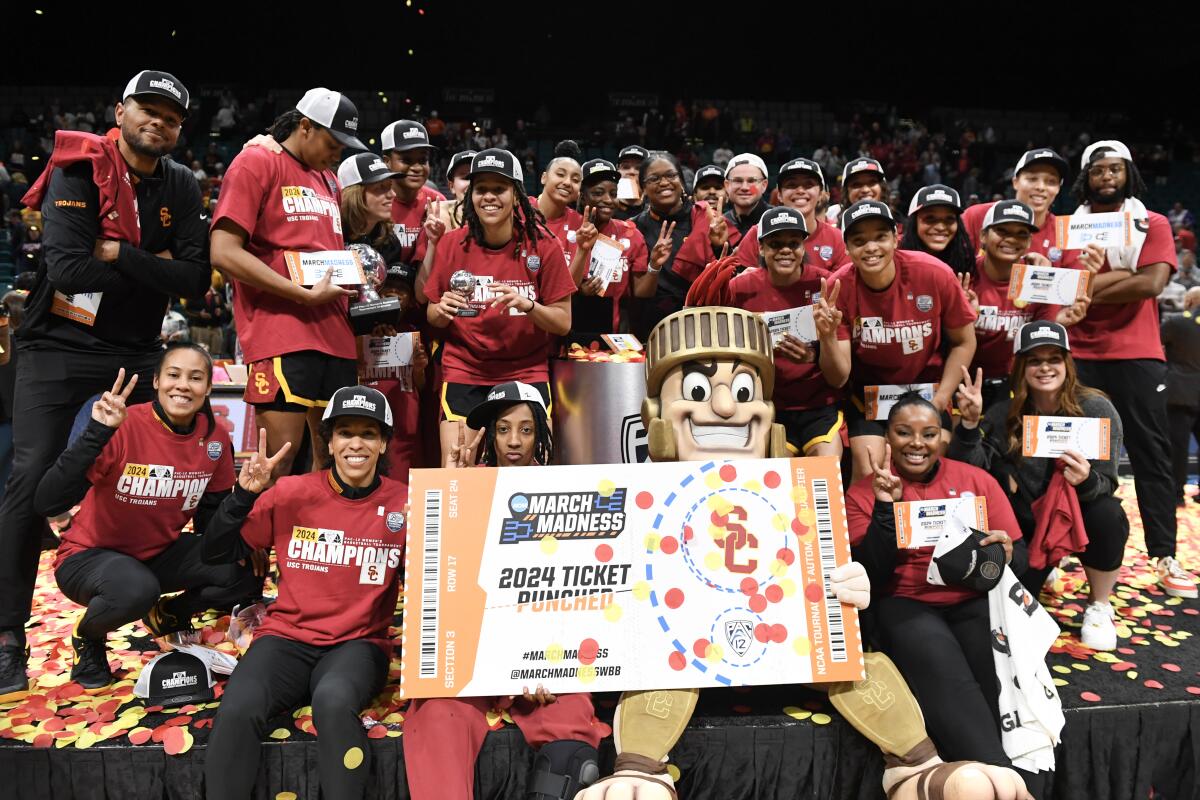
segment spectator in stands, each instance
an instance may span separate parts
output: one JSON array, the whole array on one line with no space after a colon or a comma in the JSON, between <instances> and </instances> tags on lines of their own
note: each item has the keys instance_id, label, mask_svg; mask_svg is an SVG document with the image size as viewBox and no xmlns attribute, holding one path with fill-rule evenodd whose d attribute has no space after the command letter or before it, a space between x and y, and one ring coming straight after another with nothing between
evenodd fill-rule
<instances>
[{"instance_id":1,"label":"spectator in stands","mask_svg":"<svg viewBox=\"0 0 1200 800\"><path fill-rule=\"evenodd\" d=\"M770 208L767 198L769 171L763 159L753 153L742 153L731 160L725 169L725 193L729 200L729 207L724 213L728 228L730 246L736 246L749 229L757 224L763 213Z\"/></svg>"},{"instance_id":2,"label":"spectator in stands","mask_svg":"<svg viewBox=\"0 0 1200 800\"><path fill-rule=\"evenodd\" d=\"M446 233L440 241L426 290L431 300L426 311L429 324L443 330L442 366L444 377L440 430L443 461L457 443L468 413L497 384L516 379L539 387L548 408L550 404L549 359L552 337L566 335L571 328L571 296L576 290L557 241L542 223L524 191L523 174L513 154L500 150L483 150L473 158L464 227ZM478 279L465 291L450 279L462 271Z\"/></svg>"},{"instance_id":3,"label":"spectator in stands","mask_svg":"<svg viewBox=\"0 0 1200 800\"><path fill-rule=\"evenodd\" d=\"M214 217L211 239L213 264L235 282L234 315L245 362L249 365L245 400L254 406L258 424L266 428L268 445L275 454L288 442L300 442L307 425L317 454L323 453L320 436L321 411L336 388L355 384L357 347L347 318L348 299L354 292L331 282L331 271L309 289L291 280L284 258L287 251L314 252L345 249L335 173L343 148L367 149L357 137L358 113L350 99L322 87L306 92L294 109L281 114L268 133L284 152L265 147L247 147L234 157ZM276 461L283 475L291 472L294 448Z\"/></svg>"},{"instance_id":4,"label":"spectator in stands","mask_svg":"<svg viewBox=\"0 0 1200 800\"><path fill-rule=\"evenodd\" d=\"M1195 222L1195 218L1191 211L1184 207L1182 202L1176 201L1167 215L1167 219L1173 227L1177 225L1181 226L1190 227L1194 226Z\"/></svg>"},{"instance_id":5,"label":"spectator in stands","mask_svg":"<svg viewBox=\"0 0 1200 800\"><path fill-rule=\"evenodd\" d=\"M444 148L446 145L446 125L445 121L441 119L438 110L432 110L429 119L426 120L425 126L430 138L430 144L437 148Z\"/></svg>"},{"instance_id":6,"label":"spectator in stands","mask_svg":"<svg viewBox=\"0 0 1200 800\"><path fill-rule=\"evenodd\" d=\"M1179 263L1178 271L1171 277L1171 282L1179 284L1186 290L1194 286L1200 285L1200 271L1197 267L1197 257L1194 251L1180 251L1178 255Z\"/></svg>"},{"instance_id":7,"label":"spectator in stands","mask_svg":"<svg viewBox=\"0 0 1200 800\"><path fill-rule=\"evenodd\" d=\"M870 614L874 616L877 644L894 662L919 701L929 735L946 761L975 760L999 766L1012 766L1002 744L998 704L998 686L990 636L988 598L984 592L959 584L933 585L926 580L934 547L898 549L894 503L971 496L986 497L989 529L979 546L1001 545L1012 572L1022 574L1026 564L1025 541L1007 498L995 479L978 467L939 456L942 446L941 409L912 393L902 396L892 408L886 424L887 445L871 465L871 473L856 481L846 493L847 516L853 559L865 565L872 587ZM1017 769L1035 798L1041 781L1036 775Z\"/></svg>"},{"instance_id":8,"label":"spectator in stands","mask_svg":"<svg viewBox=\"0 0 1200 800\"><path fill-rule=\"evenodd\" d=\"M902 250L920 251L935 256L957 274L973 274L975 270L975 251L959 219L963 210L959 192L940 183L920 188L913 196L908 211L908 223L899 246Z\"/></svg>"},{"instance_id":9,"label":"spectator in stands","mask_svg":"<svg viewBox=\"0 0 1200 800\"><path fill-rule=\"evenodd\" d=\"M870 409L865 401L872 387L938 384L932 395L934 407L948 409L961 369L970 363L976 348L974 329L975 316L959 283L942 262L924 253L897 249L894 217L887 206L875 200L862 200L843 213L843 232L850 261L834 273L832 285L841 284L836 307L841 313L837 350L828 356L837 362L824 370L832 386L851 380L852 402L847 408L854 477L860 478L871 473L872 465L882 463L885 443L881 409Z\"/></svg>"},{"instance_id":10,"label":"spectator in stands","mask_svg":"<svg viewBox=\"0 0 1200 800\"><path fill-rule=\"evenodd\" d=\"M173 151L190 97L180 81L171 74L146 70L132 77L115 112L118 128L106 136L60 131L54 156L25 202L44 211L45 268L26 304L26 316L18 337L18 348L37 357L20 358L12 416L15 420L13 472L0 508L0 697L27 690L24 626L29 616L45 519L33 507L37 483L65 447L73 419L83 402L108 387L119 367L142 377L132 399L150 400L155 367L161 352L158 333L169 296L202 294L209 280L206 231L196 182L187 167L161 157ZM101 214L102 202L119 214ZM96 173L113 178L98 185Z\"/></svg>"},{"instance_id":11,"label":"spectator in stands","mask_svg":"<svg viewBox=\"0 0 1200 800\"><path fill-rule=\"evenodd\" d=\"M392 219L395 224L394 232L401 245L398 262L421 265L426 261L426 245L424 226L430 203L444 201L445 197L427 185L430 174L430 164L435 150L429 140L429 135L424 126L414 120L402 119L385 126L380 138L384 158L388 168L400 175L394 182L397 196L392 205Z\"/></svg>"},{"instance_id":12,"label":"spectator in stands","mask_svg":"<svg viewBox=\"0 0 1200 800\"><path fill-rule=\"evenodd\" d=\"M1172 223L1172 228L1175 238L1177 250L1195 252L1197 242L1196 237L1189 224L1179 222L1177 223Z\"/></svg>"},{"instance_id":13,"label":"spectator in stands","mask_svg":"<svg viewBox=\"0 0 1200 800\"><path fill-rule=\"evenodd\" d=\"M1173 486L1177 505L1183 505L1185 498L1184 490L1189 470L1189 444L1193 440L1200 444L1200 310L1200 285L1187 289L1184 312L1165 319L1161 325L1161 334L1167 365L1167 399L1172 459ZM1200 502L1200 493L1195 500Z\"/></svg>"},{"instance_id":14,"label":"spectator in stands","mask_svg":"<svg viewBox=\"0 0 1200 800\"><path fill-rule=\"evenodd\" d=\"M215 357L225 354L223 329L229 319L229 311L225 302L224 292L216 288L216 283L222 279L219 273L214 271L213 282L203 296L182 300L183 316L187 319L191 341L202 346Z\"/></svg>"},{"instance_id":15,"label":"spectator in stands","mask_svg":"<svg viewBox=\"0 0 1200 800\"><path fill-rule=\"evenodd\" d=\"M1123 557L1130 526L1120 500L1114 495L1118 485L1117 458L1090 461L1077 451L1067 450L1059 459L1022 457L1023 417L1029 415L1101 418L1109 421L1109 453L1119 454L1123 438L1121 417L1106 396L1080 382L1072 359L1067 329L1055 322L1035 321L1021 327L1010 379L1011 400L1006 395L985 411L981 384L964 371L956 402L962 418L946 454L987 470L1005 489L1029 549L1030 569L1019 578L1035 596L1062 555L1079 554L1088 581L1089 596L1080 634L1084 645L1096 650L1114 650L1118 644L1111 598ZM1055 515L1070 514L1073 530L1064 534L1050 520ZM1085 533L1085 546L1078 546L1077 532Z\"/></svg>"},{"instance_id":16,"label":"spectator in stands","mask_svg":"<svg viewBox=\"0 0 1200 800\"><path fill-rule=\"evenodd\" d=\"M1129 433L1125 445L1134 474L1139 509L1143 520L1148 553L1154 560L1159 583L1169 595L1195 598L1197 579L1180 565L1176 558L1176 526L1166 408L1166 374L1156 298L1167 284L1176 262L1173 238L1166 217L1146 209L1139 198L1146 190L1127 147L1117 140L1093 142L1082 154L1082 170L1072 190L1081 204L1075 213L1093 213L1124 210L1136 219L1130 247L1102 249L1093 244L1079 254L1079 264L1093 272L1092 301L1087 317L1078 323L1072 333L1077 368L1081 381L1108 394Z\"/></svg>"},{"instance_id":17,"label":"spectator in stands","mask_svg":"<svg viewBox=\"0 0 1200 800\"><path fill-rule=\"evenodd\" d=\"M1036 148L1025 152L1017 162L1011 182L1015 193L1015 198L1033 210L1038 233L1031 242L1030 252L1045 256L1053 266L1062 266L1063 249L1058 246L1055 216L1050 210L1069 174L1068 163L1059 154L1048 148ZM990 208L990 204L976 204L968 207L962 212L961 223L968 235L975 250L979 249L982 221ZM1003 199L997 196L993 202Z\"/></svg>"},{"instance_id":18,"label":"spectator in stands","mask_svg":"<svg viewBox=\"0 0 1200 800\"><path fill-rule=\"evenodd\" d=\"M712 156L714 164L721 169L724 170L728 163L734 156L734 152L730 147L728 142L722 142L722 144L714 150Z\"/></svg>"},{"instance_id":19,"label":"spectator in stands","mask_svg":"<svg viewBox=\"0 0 1200 800\"><path fill-rule=\"evenodd\" d=\"M804 218L807 235L804 241L805 261L830 272L846 262L846 252L841 233L837 228L827 223L817 209L826 188L824 174L816 161L804 158L796 158L785 163L779 170L777 189L781 206L797 210ZM758 267L760 254L757 224L749 230L737 248L736 262L743 267Z\"/></svg>"}]
</instances>

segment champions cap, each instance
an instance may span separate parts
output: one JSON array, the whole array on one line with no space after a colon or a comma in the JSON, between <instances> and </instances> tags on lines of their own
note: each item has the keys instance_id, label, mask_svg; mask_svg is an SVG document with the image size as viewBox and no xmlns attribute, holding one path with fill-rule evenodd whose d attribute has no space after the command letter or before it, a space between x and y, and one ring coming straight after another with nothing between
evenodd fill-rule
<instances>
[{"instance_id":1,"label":"champions cap","mask_svg":"<svg viewBox=\"0 0 1200 800\"><path fill-rule=\"evenodd\" d=\"M372 388L357 385L338 389L331 398L322 417L322 421L335 419L346 416L356 416L369 418L376 421L387 430L391 430L393 426L393 418L391 409L385 396L377 390Z\"/></svg>"},{"instance_id":2,"label":"champions cap","mask_svg":"<svg viewBox=\"0 0 1200 800\"><path fill-rule=\"evenodd\" d=\"M844 240L849 236L853 226L863 221L871 219L880 219L885 221L894 229L897 224L889 206L881 202L867 199L859 201L844 210L841 215L841 224Z\"/></svg>"},{"instance_id":3,"label":"champions cap","mask_svg":"<svg viewBox=\"0 0 1200 800\"><path fill-rule=\"evenodd\" d=\"M995 225L1013 222L1025 225L1033 232L1037 232L1039 229L1034 220L1034 215L1030 207L1020 201L1013 199L997 201L988 210L982 223L981 230L985 230Z\"/></svg>"},{"instance_id":4,"label":"champions cap","mask_svg":"<svg viewBox=\"0 0 1200 800\"><path fill-rule=\"evenodd\" d=\"M415 282L419 269L418 265L410 263L397 263L388 266L386 277L386 282L396 281L408 284L411 287L415 287Z\"/></svg>"},{"instance_id":5,"label":"champions cap","mask_svg":"<svg viewBox=\"0 0 1200 800\"><path fill-rule=\"evenodd\" d=\"M968 528L969 535L953 546L946 544L951 540L943 536L936 547L930 563L929 575L938 577L944 585L959 585L985 594L999 584L1005 565L1004 546L998 541L982 547L978 543L988 535L973 528Z\"/></svg>"},{"instance_id":6,"label":"champions cap","mask_svg":"<svg viewBox=\"0 0 1200 800\"><path fill-rule=\"evenodd\" d=\"M456 153L452 156L446 170L446 178L448 183L451 180L456 169L461 165L465 163L469 167L472 158L476 155L477 151L473 150L465 150Z\"/></svg>"},{"instance_id":7,"label":"champions cap","mask_svg":"<svg viewBox=\"0 0 1200 800\"><path fill-rule=\"evenodd\" d=\"M724 177L724 171L716 165L711 164L702 167L696 171L694 175L692 191L695 192L702 181L713 179L723 183Z\"/></svg>"},{"instance_id":8,"label":"champions cap","mask_svg":"<svg viewBox=\"0 0 1200 800\"><path fill-rule=\"evenodd\" d=\"M518 183L523 183L523 172L519 163L512 153L504 149L492 148L478 152L473 156L469 173L472 177L480 173L491 173L500 175Z\"/></svg>"},{"instance_id":9,"label":"champions cap","mask_svg":"<svg viewBox=\"0 0 1200 800\"><path fill-rule=\"evenodd\" d=\"M783 165L780 169L778 175L779 182L791 174L810 174L817 178L822 188L826 188L826 184L823 172L819 164L815 161L805 158L794 158Z\"/></svg>"},{"instance_id":10,"label":"champions cap","mask_svg":"<svg viewBox=\"0 0 1200 800\"><path fill-rule=\"evenodd\" d=\"M873 172L878 174L881 180L886 179L886 175L880 162L875 159L865 157L850 160L846 163L843 169L841 181L844 186L848 178L854 175L865 172Z\"/></svg>"},{"instance_id":11,"label":"champions cap","mask_svg":"<svg viewBox=\"0 0 1200 800\"><path fill-rule=\"evenodd\" d=\"M619 151L618 162L625 160L637 160L639 163L649 157L649 152L643 147L636 145L629 145Z\"/></svg>"},{"instance_id":12,"label":"champions cap","mask_svg":"<svg viewBox=\"0 0 1200 800\"><path fill-rule=\"evenodd\" d=\"M360 184L369 185L398 176L401 174L390 170L380 156L369 152L358 154L344 160L339 167L337 173L338 182L343 189Z\"/></svg>"},{"instance_id":13,"label":"champions cap","mask_svg":"<svg viewBox=\"0 0 1200 800\"><path fill-rule=\"evenodd\" d=\"M1083 152L1081 159L1081 167L1086 168L1095 161L1107 157L1117 157L1132 162L1131 152L1125 144L1116 140L1102 140L1089 145Z\"/></svg>"},{"instance_id":14,"label":"champions cap","mask_svg":"<svg viewBox=\"0 0 1200 800\"><path fill-rule=\"evenodd\" d=\"M163 97L173 102L180 107L185 117L188 110L190 99L190 94L186 87L170 73L154 70L143 70L130 79L122 96L123 100L133 97L152 95Z\"/></svg>"},{"instance_id":15,"label":"champions cap","mask_svg":"<svg viewBox=\"0 0 1200 800\"><path fill-rule=\"evenodd\" d=\"M620 173L615 165L604 159L597 158L585 162L581 167L582 177L582 185L588 185L605 180L617 182L621 179Z\"/></svg>"},{"instance_id":16,"label":"champions cap","mask_svg":"<svg viewBox=\"0 0 1200 800\"><path fill-rule=\"evenodd\" d=\"M793 231L801 233L805 239L809 235L804 217L799 211L785 207L776 207L765 212L759 221L758 240L762 240L778 232L785 231Z\"/></svg>"},{"instance_id":17,"label":"champions cap","mask_svg":"<svg viewBox=\"0 0 1200 800\"><path fill-rule=\"evenodd\" d=\"M177 650L160 654L146 664L138 678L133 693L144 700L147 705L169 707L213 701L215 683L208 666L203 660L191 654Z\"/></svg>"},{"instance_id":18,"label":"champions cap","mask_svg":"<svg viewBox=\"0 0 1200 800\"><path fill-rule=\"evenodd\" d=\"M1055 322L1047 321L1033 321L1023 325L1014 339L1014 354L1024 354L1040 346L1047 345L1055 346L1065 351L1070 352L1069 338L1065 327Z\"/></svg>"},{"instance_id":19,"label":"champions cap","mask_svg":"<svg viewBox=\"0 0 1200 800\"><path fill-rule=\"evenodd\" d=\"M545 403L539 391L529 384L514 381L498 385L490 390L486 400L473 408L469 413L466 421L468 426L475 429L481 429L488 423L495 419L501 409L523 402L533 403L545 416L547 412Z\"/></svg>"},{"instance_id":20,"label":"champions cap","mask_svg":"<svg viewBox=\"0 0 1200 800\"><path fill-rule=\"evenodd\" d=\"M1068 161L1050 148L1037 148L1025 152L1018 161L1014 170L1014 174L1019 173L1023 170L1036 164L1043 163L1048 164L1058 171L1060 178L1060 183L1067 179L1069 171Z\"/></svg>"},{"instance_id":21,"label":"champions cap","mask_svg":"<svg viewBox=\"0 0 1200 800\"><path fill-rule=\"evenodd\" d=\"M296 110L312 121L326 128L335 139L344 146L359 150L367 150L366 146L357 138L359 123L358 113L354 104L344 95L322 87L308 90L296 106Z\"/></svg>"},{"instance_id":22,"label":"champions cap","mask_svg":"<svg viewBox=\"0 0 1200 800\"><path fill-rule=\"evenodd\" d=\"M743 165L749 165L758 169L762 174L763 179L767 179L769 176L768 168L762 158L755 154L751 153L743 153L733 157L727 164L724 174L726 178L734 168Z\"/></svg>"},{"instance_id":23,"label":"champions cap","mask_svg":"<svg viewBox=\"0 0 1200 800\"><path fill-rule=\"evenodd\" d=\"M430 142L426 128L420 123L414 120L403 119L392 123L385 127L381 135L381 147L384 152L395 151L402 152L419 148L437 149Z\"/></svg>"},{"instance_id":24,"label":"champions cap","mask_svg":"<svg viewBox=\"0 0 1200 800\"><path fill-rule=\"evenodd\" d=\"M959 215L962 211L961 195L953 188L940 184L935 184L920 188L911 200L908 212L910 216L920 210L937 206L944 206L952 208Z\"/></svg>"}]
</instances>

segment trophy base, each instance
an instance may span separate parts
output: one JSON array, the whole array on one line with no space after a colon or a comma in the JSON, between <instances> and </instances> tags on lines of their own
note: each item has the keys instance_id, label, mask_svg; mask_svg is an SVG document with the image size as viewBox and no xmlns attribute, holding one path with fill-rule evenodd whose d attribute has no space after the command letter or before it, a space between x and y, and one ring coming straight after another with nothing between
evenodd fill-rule
<instances>
[{"instance_id":1,"label":"trophy base","mask_svg":"<svg viewBox=\"0 0 1200 800\"><path fill-rule=\"evenodd\" d=\"M370 335L377 325L382 324L396 325L400 320L402 313L401 301L393 296L377 300L356 303L351 305L349 309L349 317L352 329L356 335Z\"/></svg>"}]
</instances>

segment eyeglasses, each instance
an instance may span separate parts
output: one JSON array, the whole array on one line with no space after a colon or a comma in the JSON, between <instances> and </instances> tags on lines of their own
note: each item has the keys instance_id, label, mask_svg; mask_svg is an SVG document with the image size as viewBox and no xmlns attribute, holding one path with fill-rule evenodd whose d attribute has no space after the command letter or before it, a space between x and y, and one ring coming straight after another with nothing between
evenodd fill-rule
<instances>
[{"instance_id":1,"label":"eyeglasses","mask_svg":"<svg viewBox=\"0 0 1200 800\"><path fill-rule=\"evenodd\" d=\"M671 171L658 175L647 175L644 181L645 185L650 186L654 186L663 181L676 181L680 176L679 172L675 171Z\"/></svg>"},{"instance_id":2,"label":"eyeglasses","mask_svg":"<svg viewBox=\"0 0 1200 800\"><path fill-rule=\"evenodd\" d=\"M732 186L739 187L749 185L757 185L766 181L765 179L745 178L733 178L728 180Z\"/></svg>"},{"instance_id":3,"label":"eyeglasses","mask_svg":"<svg viewBox=\"0 0 1200 800\"><path fill-rule=\"evenodd\" d=\"M1104 165L1096 165L1088 168L1088 176L1094 178L1099 178L1108 175L1116 177L1125 173L1125 166L1122 162L1118 164Z\"/></svg>"}]
</instances>

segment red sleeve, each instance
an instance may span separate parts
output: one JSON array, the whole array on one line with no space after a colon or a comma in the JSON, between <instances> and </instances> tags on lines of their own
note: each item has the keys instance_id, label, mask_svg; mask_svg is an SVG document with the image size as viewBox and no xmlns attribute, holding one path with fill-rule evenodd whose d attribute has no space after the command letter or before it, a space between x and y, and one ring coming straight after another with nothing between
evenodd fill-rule
<instances>
[{"instance_id":1,"label":"red sleeve","mask_svg":"<svg viewBox=\"0 0 1200 800\"><path fill-rule=\"evenodd\" d=\"M760 246L758 239L758 224L749 229L742 239L735 253L735 263L746 268L759 266Z\"/></svg>"},{"instance_id":2,"label":"red sleeve","mask_svg":"<svg viewBox=\"0 0 1200 800\"><path fill-rule=\"evenodd\" d=\"M706 204L701 201L696 203L692 210L692 230L686 238L672 262L671 271L690 282L694 281L713 258L711 245L708 238L709 226Z\"/></svg>"},{"instance_id":3,"label":"red sleeve","mask_svg":"<svg viewBox=\"0 0 1200 800\"><path fill-rule=\"evenodd\" d=\"M274 183L272 166L268 159L276 157L261 147L248 147L234 158L222 181L220 196L213 219L213 227L222 219L228 219L252 237L268 190Z\"/></svg>"},{"instance_id":4,"label":"red sleeve","mask_svg":"<svg viewBox=\"0 0 1200 800\"><path fill-rule=\"evenodd\" d=\"M425 294L428 301L436 304L447 290L451 265L452 263L450 253L454 250L462 246L462 235L451 235L455 232L446 232L435 251L434 258L429 277L424 288Z\"/></svg>"},{"instance_id":5,"label":"red sleeve","mask_svg":"<svg viewBox=\"0 0 1200 800\"><path fill-rule=\"evenodd\" d=\"M227 492L231 490L234 484L235 478L233 466L233 448L228 433L222 428L218 428L217 434L212 439L221 444L222 450L217 467L207 487L206 492Z\"/></svg>"},{"instance_id":6,"label":"red sleeve","mask_svg":"<svg viewBox=\"0 0 1200 800\"><path fill-rule=\"evenodd\" d=\"M965 209L960 218L960 223L964 228L971 242L973 249L977 251L980 247L980 239L982 222L991 203L978 203Z\"/></svg>"},{"instance_id":7,"label":"red sleeve","mask_svg":"<svg viewBox=\"0 0 1200 800\"><path fill-rule=\"evenodd\" d=\"M941 321L943 328L948 329L960 328L973 323L977 318L977 313L972 309L962 285L956 280L954 274L948 269L935 271L939 294L941 298L943 311Z\"/></svg>"},{"instance_id":8,"label":"red sleeve","mask_svg":"<svg viewBox=\"0 0 1200 800\"><path fill-rule=\"evenodd\" d=\"M577 289L566 264L565 257L556 239L551 235L538 241L538 249L543 264L537 274L537 282L539 301L547 305L553 304L571 296Z\"/></svg>"},{"instance_id":9,"label":"red sleeve","mask_svg":"<svg viewBox=\"0 0 1200 800\"><path fill-rule=\"evenodd\" d=\"M626 257L629 268L634 274L642 274L648 271L649 252L644 238L639 230L632 223L625 232L625 236L631 243Z\"/></svg>"},{"instance_id":10,"label":"red sleeve","mask_svg":"<svg viewBox=\"0 0 1200 800\"><path fill-rule=\"evenodd\" d=\"M857 546L865 537L872 518L875 499L871 486L872 477L867 476L854 483L845 495L848 528L851 546Z\"/></svg>"},{"instance_id":11,"label":"red sleeve","mask_svg":"<svg viewBox=\"0 0 1200 800\"><path fill-rule=\"evenodd\" d=\"M273 511L277 500L284 489L277 484L261 495L256 501L243 523L240 531L243 541L253 549L264 549L272 547L275 523ZM280 504L286 507L288 503L284 502Z\"/></svg>"},{"instance_id":12,"label":"red sleeve","mask_svg":"<svg viewBox=\"0 0 1200 800\"><path fill-rule=\"evenodd\" d=\"M1149 218L1149 229L1137 265L1138 269L1157 263L1165 263L1169 265L1173 274L1177 268L1177 259L1173 233L1167 218L1160 214L1151 212Z\"/></svg>"},{"instance_id":13,"label":"red sleeve","mask_svg":"<svg viewBox=\"0 0 1200 800\"><path fill-rule=\"evenodd\" d=\"M102 449L100 454L89 468L87 474L88 482L94 486L107 475L124 464L125 446L127 435L123 425Z\"/></svg>"}]
</instances>

